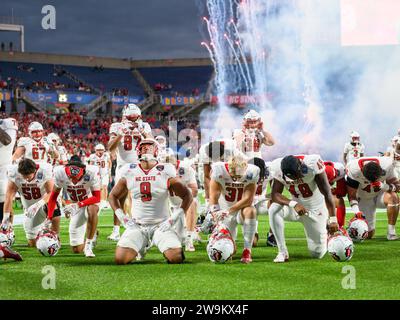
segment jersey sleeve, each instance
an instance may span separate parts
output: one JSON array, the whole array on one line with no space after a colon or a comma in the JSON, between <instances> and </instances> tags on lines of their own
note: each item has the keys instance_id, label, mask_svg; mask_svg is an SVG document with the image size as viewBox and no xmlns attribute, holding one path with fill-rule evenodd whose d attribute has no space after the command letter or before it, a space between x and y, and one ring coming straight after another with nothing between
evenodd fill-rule
<instances>
[{"instance_id":1,"label":"jersey sleeve","mask_svg":"<svg viewBox=\"0 0 400 320\"><path fill-rule=\"evenodd\" d=\"M189 178L189 183L192 184L196 184L197 186L196 174L195 170L190 166L188 166Z\"/></svg>"},{"instance_id":2,"label":"jersey sleeve","mask_svg":"<svg viewBox=\"0 0 400 320\"><path fill-rule=\"evenodd\" d=\"M346 154L349 152L349 144L347 143L345 143L343 153Z\"/></svg>"},{"instance_id":3,"label":"jersey sleeve","mask_svg":"<svg viewBox=\"0 0 400 320\"><path fill-rule=\"evenodd\" d=\"M314 172L317 175L323 173L325 170L325 165L320 156L318 155L311 155L310 154L308 163L307 163Z\"/></svg>"},{"instance_id":4,"label":"jersey sleeve","mask_svg":"<svg viewBox=\"0 0 400 320\"><path fill-rule=\"evenodd\" d=\"M211 160L206 153L206 147L208 144L207 145L203 145L199 150L199 162L203 164L208 164L212 161Z\"/></svg>"},{"instance_id":5,"label":"jersey sleeve","mask_svg":"<svg viewBox=\"0 0 400 320\"><path fill-rule=\"evenodd\" d=\"M63 171L66 169L62 166L63 167L56 167L54 171L54 184L57 189L62 189L63 185L63 181L64 177Z\"/></svg>"},{"instance_id":6,"label":"jersey sleeve","mask_svg":"<svg viewBox=\"0 0 400 320\"><path fill-rule=\"evenodd\" d=\"M117 136L119 129L120 131L121 124L119 123L115 123L111 124L109 131L109 134L116 134Z\"/></svg>"},{"instance_id":7,"label":"jersey sleeve","mask_svg":"<svg viewBox=\"0 0 400 320\"><path fill-rule=\"evenodd\" d=\"M162 164L165 166L163 171L166 176L167 179L171 178L175 178L177 176L175 167L171 164L169 163L165 163L167 164Z\"/></svg>"},{"instance_id":8,"label":"jersey sleeve","mask_svg":"<svg viewBox=\"0 0 400 320\"><path fill-rule=\"evenodd\" d=\"M249 183L253 183L257 184L259 180L260 173L260 169L257 166L251 165L251 171L250 169L249 173L251 176L249 178Z\"/></svg>"},{"instance_id":9,"label":"jersey sleeve","mask_svg":"<svg viewBox=\"0 0 400 320\"><path fill-rule=\"evenodd\" d=\"M15 183L17 176L17 165L12 165L8 167L7 174L8 180L14 183Z\"/></svg>"},{"instance_id":10,"label":"jersey sleeve","mask_svg":"<svg viewBox=\"0 0 400 320\"><path fill-rule=\"evenodd\" d=\"M217 181L215 182L222 183L223 181L223 169L224 163L220 162L218 162L211 165L211 179Z\"/></svg>"},{"instance_id":11,"label":"jersey sleeve","mask_svg":"<svg viewBox=\"0 0 400 320\"><path fill-rule=\"evenodd\" d=\"M43 164L43 169L44 181L47 181L52 179L53 178L53 174L52 167L50 164Z\"/></svg>"},{"instance_id":12,"label":"jersey sleeve","mask_svg":"<svg viewBox=\"0 0 400 320\"><path fill-rule=\"evenodd\" d=\"M17 143L17 147L26 147L30 142L30 138L26 137L21 137L18 141Z\"/></svg>"},{"instance_id":13,"label":"jersey sleeve","mask_svg":"<svg viewBox=\"0 0 400 320\"><path fill-rule=\"evenodd\" d=\"M361 169L359 168L358 161L356 158L355 160L352 160L347 164L346 169L346 175L352 180L358 181L360 179Z\"/></svg>"}]
</instances>

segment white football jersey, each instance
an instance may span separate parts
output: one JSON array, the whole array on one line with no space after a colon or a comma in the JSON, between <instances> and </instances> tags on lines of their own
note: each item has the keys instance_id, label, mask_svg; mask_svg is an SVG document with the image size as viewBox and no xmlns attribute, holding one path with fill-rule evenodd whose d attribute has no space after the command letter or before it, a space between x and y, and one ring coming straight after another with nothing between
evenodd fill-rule
<instances>
[{"instance_id":1,"label":"white football jersey","mask_svg":"<svg viewBox=\"0 0 400 320\"><path fill-rule=\"evenodd\" d=\"M339 162L334 162L326 161L324 162L325 166L333 166L336 172L336 174L335 178L331 181L328 182L332 183L332 184L341 179L345 177L346 171L344 164L343 164Z\"/></svg>"},{"instance_id":2,"label":"white football jersey","mask_svg":"<svg viewBox=\"0 0 400 320\"><path fill-rule=\"evenodd\" d=\"M260 170L257 166L250 164L248 166L246 172L240 180L233 180L228 170L228 164L225 162L217 162L212 165L211 179L219 183L222 187L222 191L219 199L219 203L221 210L227 210L235 204L242 199L243 194L244 190L248 185L253 184L257 184L259 178Z\"/></svg>"},{"instance_id":3,"label":"white football jersey","mask_svg":"<svg viewBox=\"0 0 400 320\"><path fill-rule=\"evenodd\" d=\"M169 179L176 177L176 169L171 163L158 164L149 170L143 170L139 162L132 164L128 164L121 168L121 177L125 178L127 183L127 187L130 192L132 199L132 216L138 223L145 224L154 224L159 223L168 219L170 215L169 202Z\"/></svg>"},{"instance_id":4,"label":"white football jersey","mask_svg":"<svg viewBox=\"0 0 400 320\"><path fill-rule=\"evenodd\" d=\"M88 160L90 164L95 165L99 167L99 172L101 176L107 175L109 174L110 166L109 168L110 157L109 153L105 152L104 152L102 156L100 157L95 153L91 154Z\"/></svg>"},{"instance_id":5,"label":"white football jersey","mask_svg":"<svg viewBox=\"0 0 400 320\"><path fill-rule=\"evenodd\" d=\"M50 163L52 160L49 154L49 152L51 148L50 146L43 138L38 142L29 137L22 137L18 140L17 145L17 147L24 147L25 149L25 153L23 157L26 158L30 159L36 162L37 163Z\"/></svg>"},{"instance_id":6,"label":"white football jersey","mask_svg":"<svg viewBox=\"0 0 400 320\"><path fill-rule=\"evenodd\" d=\"M359 184L357 191L357 197L365 199L373 198L381 191L381 187L384 185L385 181L396 178L394 167L393 159L389 157L362 157L362 158L353 160L348 163L346 167L346 172L347 176L353 180L357 181ZM364 176L362 172L363 165L371 161L377 162L386 173L378 180L381 182L380 186L375 185L371 187L371 184Z\"/></svg>"},{"instance_id":7,"label":"white football jersey","mask_svg":"<svg viewBox=\"0 0 400 320\"><path fill-rule=\"evenodd\" d=\"M25 210L35 203L41 200L46 193L45 186L46 182L53 179L52 168L51 164L43 163L37 165L38 167L37 171L33 180L29 181L25 180L22 175L18 171L18 165L11 165L8 170L8 179L16 185L21 196L21 201Z\"/></svg>"},{"instance_id":8,"label":"white football jersey","mask_svg":"<svg viewBox=\"0 0 400 320\"><path fill-rule=\"evenodd\" d=\"M13 150L16 140L17 135L18 127L16 120L12 118L8 118L4 119L0 119L0 128L6 132L11 138L11 143L7 145L3 145L0 141L0 167L6 166L11 164L12 162L12 156Z\"/></svg>"},{"instance_id":9,"label":"white football jersey","mask_svg":"<svg viewBox=\"0 0 400 320\"><path fill-rule=\"evenodd\" d=\"M190 165L188 162L186 162L178 160L176 169L177 177L179 177L184 185L187 186L190 184L197 184L197 181L195 175L195 171ZM179 197L172 194L171 194L170 198L171 204L174 207L180 207L182 203L182 199Z\"/></svg>"},{"instance_id":10,"label":"white football jersey","mask_svg":"<svg viewBox=\"0 0 400 320\"><path fill-rule=\"evenodd\" d=\"M233 138L236 144L236 148L245 154L249 159L255 157L262 158L261 150L262 142L258 135L257 135L255 130L249 130L251 129L246 130L236 129L233 134Z\"/></svg>"},{"instance_id":11,"label":"white football jersey","mask_svg":"<svg viewBox=\"0 0 400 320\"><path fill-rule=\"evenodd\" d=\"M357 159L361 157L361 154L364 154L365 150L365 148L364 144L360 143L355 145L356 146L353 145L349 142L347 142L344 147L344 149L343 153L346 154L346 159L347 163L352 160L355 159Z\"/></svg>"},{"instance_id":12,"label":"white football jersey","mask_svg":"<svg viewBox=\"0 0 400 320\"><path fill-rule=\"evenodd\" d=\"M299 158L306 166L306 172L303 172L303 178L293 181L284 177L281 168L282 158L275 159L271 165L271 177L282 183L291 194L293 199L294 200L302 204L307 210L317 210L325 205L325 200L315 181L315 176L324 172L325 170L325 166L320 156L318 155L296 155L295 157Z\"/></svg>"},{"instance_id":13,"label":"white football jersey","mask_svg":"<svg viewBox=\"0 0 400 320\"><path fill-rule=\"evenodd\" d=\"M116 155L117 153L117 161L118 167L125 164L138 162L138 158L136 148L137 150L137 146L141 139L141 134L137 134L139 135L125 134L118 145ZM109 132L111 134L118 134L118 132L123 125L121 122L116 122L111 125ZM150 125L146 122L142 122L141 125L143 129L146 134L151 134L151 129Z\"/></svg>"},{"instance_id":14,"label":"white football jersey","mask_svg":"<svg viewBox=\"0 0 400 320\"><path fill-rule=\"evenodd\" d=\"M235 143L233 140L224 140L226 139L222 140L224 143L224 153L220 160L218 161L227 161L228 159L234 152L236 150ZM201 146L199 150L199 163L204 164L210 164L212 163L212 159L208 156L206 152L206 148L209 144L210 143L206 143ZM216 140L219 141L221 141L220 140Z\"/></svg>"},{"instance_id":15,"label":"white football jersey","mask_svg":"<svg viewBox=\"0 0 400 320\"><path fill-rule=\"evenodd\" d=\"M82 201L86 199L92 195L92 191L100 191L101 187L99 172L98 166L86 165L86 171L82 179L75 185L68 177L65 170L65 166L59 166L54 169L55 187L57 188L66 190L68 194L70 199L74 202L78 202Z\"/></svg>"}]
</instances>

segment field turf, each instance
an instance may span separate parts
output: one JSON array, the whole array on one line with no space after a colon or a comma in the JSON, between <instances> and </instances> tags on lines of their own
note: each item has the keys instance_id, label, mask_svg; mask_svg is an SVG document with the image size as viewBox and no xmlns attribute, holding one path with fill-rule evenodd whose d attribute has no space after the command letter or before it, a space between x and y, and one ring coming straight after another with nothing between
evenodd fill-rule
<instances>
[{"instance_id":1,"label":"field turf","mask_svg":"<svg viewBox=\"0 0 400 320\"><path fill-rule=\"evenodd\" d=\"M168 265L160 252L154 247L149 251L144 260L125 266L116 266L113 261L115 244L106 239L112 229L112 214L110 209L102 212L99 222L100 237L95 252L96 258L90 259L72 253L68 244L68 221L64 219L62 223L62 248L56 257L42 257L36 249L27 247L22 226L15 226L17 241L13 248L23 254L24 262L0 261L0 300L9 299L172 299L206 299L210 300L229 299L400 299L400 241L386 241L387 222L385 213L378 213L376 238L356 245L354 256L351 261L344 263L335 262L328 254L321 260L313 260L309 256L301 223L287 222L286 227L287 242L290 254L290 262L285 264L275 264L271 261L276 255L276 248L266 247L265 243L268 226L268 216L261 216L259 225L260 237L259 245L253 249L253 263L246 265L240 264L240 256L243 243L239 233L238 251L232 262L224 264L214 264L209 261L205 249L206 245L205 241L196 246L196 252L186 254L186 261L180 265ZM56 289L42 289L43 270L44 266L53 266L56 272ZM354 267L356 275L355 289L344 289L341 284L345 275L342 268L349 265Z\"/></svg>"}]
</instances>

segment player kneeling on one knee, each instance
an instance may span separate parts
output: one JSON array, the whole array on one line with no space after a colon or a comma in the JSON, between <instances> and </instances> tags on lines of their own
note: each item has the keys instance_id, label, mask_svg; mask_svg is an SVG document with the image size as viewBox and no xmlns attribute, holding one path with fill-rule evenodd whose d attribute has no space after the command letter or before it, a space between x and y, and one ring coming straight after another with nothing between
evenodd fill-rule
<instances>
[{"instance_id":1,"label":"player kneeling on one knee","mask_svg":"<svg viewBox=\"0 0 400 320\"><path fill-rule=\"evenodd\" d=\"M84 164L78 156L72 156L67 165L58 167L54 169L55 183L54 188L49 200L48 209L49 220L53 218L53 214L55 207L57 198L62 189L66 190L72 203L65 206L63 209L66 218L70 218L69 232L70 238L70 244L74 253L79 253L84 252L85 256L91 258L96 256L93 252L95 244L98 219L98 204L101 198L100 187L100 179L98 167Z\"/></svg>"},{"instance_id":2,"label":"player kneeling on one knee","mask_svg":"<svg viewBox=\"0 0 400 320\"><path fill-rule=\"evenodd\" d=\"M118 243L115 254L115 264L127 264L138 258L142 258L150 247L154 244L164 256L168 263L183 263L184 257L180 237L172 227L176 221L186 214L193 200L190 190L176 176L176 169L171 163L160 164L157 159L158 155L158 146L156 141L152 139L143 139L139 144L137 151L140 163L128 164L121 168L121 178L112 190L109 196L109 203L120 221L125 225L126 229ZM120 199L129 192L132 199L132 209L131 216L125 214L121 207ZM170 193L182 199L181 208L170 213L169 197Z\"/></svg>"},{"instance_id":3,"label":"player kneeling on one knee","mask_svg":"<svg viewBox=\"0 0 400 320\"><path fill-rule=\"evenodd\" d=\"M7 230L11 225L12 218L11 215L12 202L17 192L21 193L21 199L25 215L23 224L28 242L28 246L32 247L36 245L36 237L41 228L46 227L50 224L46 219L47 215L47 204L54 184L52 176L52 165L45 163L36 164L32 159L24 158L18 164L10 166L8 170L8 182L5 202L4 207L4 218L3 229ZM60 214L60 210L55 210L54 218L51 222L51 229L57 233L59 232Z\"/></svg>"},{"instance_id":4,"label":"player kneeling on one knee","mask_svg":"<svg viewBox=\"0 0 400 320\"><path fill-rule=\"evenodd\" d=\"M368 224L368 238L372 238L375 232L376 212L376 208L387 208L388 223L387 240L397 240L398 236L396 235L395 226L399 211L399 200L396 192L400 192L400 183L395 174L395 166L392 158L386 157L363 157L350 161L347 165L347 175L346 179L348 194L348 199L353 211L358 218L365 218ZM395 149L400 153L400 143Z\"/></svg>"},{"instance_id":5,"label":"player kneeling on one knee","mask_svg":"<svg viewBox=\"0 0 400 320\"><path fill-rule=\"evenodd\" d=\"M260 170L257 166L247 163L247 160L242 153L236 153L226 162L219 162L212 164L210 187L210 211L207 216L211 216L214 223L221 222L225 225L232 235L235 241L237 234L237 224L243 224L244 249L241 258L241 262L248 263L252 262L251 251L253 242L257 227L257 214L253 202L257 184L259 180Z\"/></svg>"},{"instance_id":6,"label":"player kneeling on one knee","mask_svg":"<svg viewBox=\"0 0 400 320\"><path fill-rule=\"evenodd\" d=\"M271 165L271 170L273 178L272 191L271 197L272 201L269 210L269 216L270 224L276 239L279 252L274 262L283 262L288 261L289 255L284 234L284 221L298 221L303 224L307 240L308 248L312 257L317 258L322 258L325 254L327 250L327 222L329 231L332 234L338 230L337 219L335 215L335 206L333 198L325 171L325 167L319 155L306 155L294 156L290 155L283 158L279 158L273 161ZM288 199L282 193L285 186L292 195L292 200Z\"/></svg>"}]
</instances>

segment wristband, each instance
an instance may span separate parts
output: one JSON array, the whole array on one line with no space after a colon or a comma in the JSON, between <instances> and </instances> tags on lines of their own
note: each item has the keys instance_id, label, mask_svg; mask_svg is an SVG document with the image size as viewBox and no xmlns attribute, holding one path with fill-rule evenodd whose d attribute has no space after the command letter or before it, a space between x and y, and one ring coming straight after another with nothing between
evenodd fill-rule
<instances>
[{"instance_id":1,"label":"wristband","mask_svg":"<svg viewBox=\"0 0 400 320\"><path fill-rule=\"evenodd\" d=\"M359 206L358 205L358 201L356 200L351 200L350 203L352 211L356 214L359 212L360 212Z\"/></svg>"},{"instance_id":2,"label":"wristband","mask_svg":"<svg viewBox=\"0 0 400 320\"><path fill-rule=\"evenodd\" d=\"M328 222L329 220L329 224L334 223L338 223L337 218L336 216L330 216Z\"/></svg>"},{"instance_id":3,"label":"wristband","mask_svg":"<svg viewBox=\"0 0 400 320\"><path fill-rule=\"evenodd\" d=\"M293 208L299 203L293 200L291 200L288 205L289 207Z\"/></svg>"}]
</instances>

